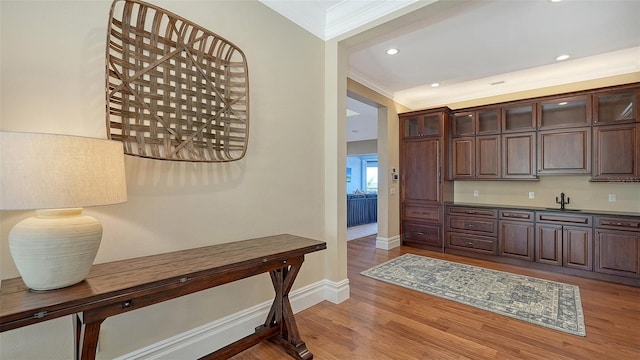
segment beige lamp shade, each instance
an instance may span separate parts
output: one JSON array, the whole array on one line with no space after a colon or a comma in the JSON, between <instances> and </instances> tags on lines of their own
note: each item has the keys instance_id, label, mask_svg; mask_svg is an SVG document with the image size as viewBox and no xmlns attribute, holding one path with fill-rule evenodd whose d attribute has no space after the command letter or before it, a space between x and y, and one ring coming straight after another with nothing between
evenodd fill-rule
<instances>
[{"instance_id":1,"label":"beige lamp shade","mask_svg":"<svg viewBox=\"0 0 640 360\"><path fill-rule=\"evenodd\" d=\"M122 143L110 140L65 135L11 132L0 132L0 210L16 210L83 207L121 203L127 201L123 148Z\"/></svg>"},{"instance_id":2,"label":"beige lamp shade","mask_svg":"<svg viewBox=\"0 0 640 360\"><path fill-rule=\"evenodd\" d=\"M109 140L50 134L0 132L0 210L38 209L37 215L17 223L9 234L9 243L12 256L25 284L33 290L50 290L73 285L83 280L90 270L102 238L102 226L97 219L82 214L82 207L121 203L127 201L123 148L121 143Z\"/></svg>"}]
</instances>

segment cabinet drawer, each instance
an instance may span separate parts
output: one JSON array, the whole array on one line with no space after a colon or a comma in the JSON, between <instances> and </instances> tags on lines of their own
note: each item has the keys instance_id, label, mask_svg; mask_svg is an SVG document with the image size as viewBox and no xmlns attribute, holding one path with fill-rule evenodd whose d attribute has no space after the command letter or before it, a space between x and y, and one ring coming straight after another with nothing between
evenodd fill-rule
<instances>
[{"instance_id":1,"label":"cabinet drawer","mask_svg":"<svg viewBox=\"0 0 640 360\"><path fill-rule=\"evenodd\" d=\"M497 218L497 209L489 209L469 207L459 207L448 207L448 213L454 215L465 215L481 217L486 217Z\"/></svg>"},{"instance_id":2,"label":"cabinet drawer","mask_svg":"<svg viewBox=\"0 0 640 360\"><path fill-rule=\"evenodd\" d=\"M405 205L404 217L408 219L410 218L414 219L435 221L440 222L442 218L442 212L441 207L431 207L412 205Z\"/></svg>"},{"instance_id":3,"label":"cabinet drawer","mask_svg":"<svg viewBox=\"0 0 640 360\"><path fill-rule=\"evenodd\" d=\"M595 226L598 228L614 229L628 231L633 231L640 232L640 219L633 218L611 217L599 217L601 216L595 218Z\"/></svg>"},{"instance_id":4,"label":"cabinet drawer","mask_svg":"<svg viewBox=\"0 0 640 360\"><path fill-rule=\"evenodd\" d=\"M476 233L480 235L491 236L497 236L497 221L495 220L476 218L472 218L453 216L448 217L448 230L452 231Z\"/></svg>"},{"instance_id":5,"label":"cabinet drawer","mask_svg":"<svg viewBox=\"0 0 640 360\"><path fill-rule=\"evenodd\" d=\"M499 215L500 219L506 219L516 221L522 221L533 222L534 218L534 211L508 210L500 210Z\"/></svg>"},{"instance_id":6,"label":"cabinet drawer","mask_svg":"<svg viewBox=\"0 0 640 360\"><path fill-rule=\"evenodd\" d=\"M442 244L441 226L439 225L421 224L408 222L404 224L403 239L405 243L410 243L407 245L412 245L441 246Z\"/></svg>"},{"instance_id":7,"label":"cabinet drawer","mask_svg":"<svg viewBox=\"0 0 640 360\"><path fill-rule=\"evenodd\" d=\"M479 252L484 253L497 254L497 242L495 238L486 237L478 236L471 236L466 234L454 233L447 233L447 245L452 248L456 248L471 251Z\"/></svg>"},{"instance_id":8,"label":"cabinet drawer","mask_svg":"<svg viewBox=\"0 0 640 360\"><path fill-rule=\"evenodd\" d=\"M561 213L553 212L546 213L544 212L536 212L536 221L545 223L568 224L577 225L592 226L592 216L588 215L569 215Z\"/></svg>"}]
</instances>

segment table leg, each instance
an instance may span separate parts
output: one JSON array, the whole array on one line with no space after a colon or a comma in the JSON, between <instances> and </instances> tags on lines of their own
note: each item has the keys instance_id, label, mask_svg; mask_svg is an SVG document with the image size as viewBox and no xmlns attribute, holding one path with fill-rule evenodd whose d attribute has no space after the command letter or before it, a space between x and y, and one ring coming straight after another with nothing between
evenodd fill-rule
<instances>
[{"instance_id":1,"label":"table leg","mask_svg":"<svg viewBox=\"0 0 640 360\"><path fill-rule=\"evenodd\" d=\"M75 360L94 360L96 356L96 353L98 342L101 323L106 319L102 319L87 324L83 322L82 314L78 313L75 317L74 327L75 331Z\"/></svg>"},{"instance_id":2,"label":"table leg","mask_svg":"<svg viewBox=\"0 0 640 360\"><path fill-rule=\"evenodd\" d=\"M270 339L278 343L286 349L288 353L298 359L302 359L306 360L313 359L313 355L307 348L305 343L301 340L289 299L289 293L303 262L295 263L287 267L276 270L270 272L271 278L276 294L275 298L268 316L263 327L280 326L280 333Z\"/></svg>"}]
</instances>

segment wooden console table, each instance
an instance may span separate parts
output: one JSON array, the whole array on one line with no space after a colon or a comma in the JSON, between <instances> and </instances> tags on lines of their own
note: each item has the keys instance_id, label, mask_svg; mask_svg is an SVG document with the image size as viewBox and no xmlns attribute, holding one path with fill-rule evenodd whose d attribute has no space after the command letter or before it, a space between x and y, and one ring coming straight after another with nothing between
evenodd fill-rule
<instances>
[{"instance_id":1,"label":"wooden console table","mask_svg":"<svg viewBox=\"0 0 640 360\"><path fill-rule=\"evenodd\" d=\"M201 359L226 359L266 339L271 339L285 348L289 354L299 359L313 359L312 354L301 339L295 321L288 295L303 262L305 254L325 249L327 243L285 234L174 252L94 265L86 280L69 288L40 292L29 291L20 278L4 280L1 287L0 304L0 332L6 331L64 316L75 314L75 359L95 359L96 351L101 323L109 317L259 274L269 272L275 291L275 298L265 322L252 334L206 356Z\"/></svg>"}]
</instances>

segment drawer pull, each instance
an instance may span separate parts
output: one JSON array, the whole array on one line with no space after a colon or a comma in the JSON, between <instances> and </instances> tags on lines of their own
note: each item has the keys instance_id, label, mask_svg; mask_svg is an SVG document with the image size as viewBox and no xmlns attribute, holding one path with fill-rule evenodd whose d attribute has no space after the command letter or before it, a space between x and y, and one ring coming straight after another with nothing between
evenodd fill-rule
<instances>
[{"instance_id":1,"label":"drawer pull","mask_svg":"<svg viewBox=\"0 0 640 360\"><path fill-rule=\"evenodd\" d=\"M505 217L522 218L526 218L530 217L528 215L520 214L512 214L506 213L502 215Z\"/></svg>"},{"instance_id":2,"label":"drawer pull","mask_svg":"<svg viewBox=\"0 0 640 360\"><path fill-rule=\"evenodd\" d=\"M467 227L469 228L473 228L476 226L473 224L467 224Z\"/></svg>"},{"instance_id":3,"label":"drawer pull","mask_svg":"<svg viewBox=\"0 0 640 360\"><path fill-rule=\"evenodd\" d=\"M465 244L469 246L473 246L475 243L471 241L466 241Z\"/></svg>"},{"instance_id":4,"label":"drawer pull","mask_svg":"<svg viewBox=\"0 0 640 360\"><path fill-rule=\"evenodd\" d=\"M471 210L467 210L466 213L469 214L476 214L476 211Z\"/></svg>"},{"instance_id":5,"label":"drawer pull","mask_svg":"<svg viewBox=\"0 0 640 360\"><path fill-rule=\"evenodd\" d=\"M631 223L626 223L610 221L603 221L602 224L605 225L619 226L630 227L638 227L639 224Z\"/></svg>"}]
</instances>

